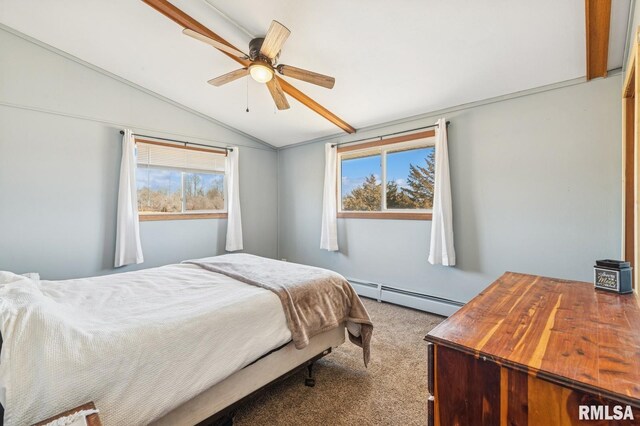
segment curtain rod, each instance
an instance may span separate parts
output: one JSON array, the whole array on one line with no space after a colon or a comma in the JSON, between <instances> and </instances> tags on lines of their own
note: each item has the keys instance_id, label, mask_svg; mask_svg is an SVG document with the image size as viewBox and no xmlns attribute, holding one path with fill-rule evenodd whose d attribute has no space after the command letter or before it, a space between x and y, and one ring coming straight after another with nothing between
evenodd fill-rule
<instances>
[{"instance_id":1,"label":"curtain rod","mask_svg":"<svg viewBox=\"0 0 640 426\"><path fill-rule=\"evenodd\" d=\"M227 151L233 151L232 148L216 146L209 145L190 142L172 139L153 136L141 134L137 134L133 133L133 136L145 137L147 138L166 141L180 143L185 145L191 145L204 147L209 148L221 149ZM124 131L122 129L119 134L124 135Z\"/></svg>"},{"instance_id":2,"label":"curtain rod","mask_svg":"<svg viewBox=\"0 0 640 426\"><path fill-rule=\"evenodd\" d=\"M356 140L337 143L330 145L333 147L360 142L365 141L372 139L379 138L381 139L386 137L414 131L421 130L438 127L439 126L436 124L431 125L410 129L396 132L383 135L379 136L374 136L367 138L360 139ZM447 128L451 121L446 121Z\"/></svg>"}]
</instances>

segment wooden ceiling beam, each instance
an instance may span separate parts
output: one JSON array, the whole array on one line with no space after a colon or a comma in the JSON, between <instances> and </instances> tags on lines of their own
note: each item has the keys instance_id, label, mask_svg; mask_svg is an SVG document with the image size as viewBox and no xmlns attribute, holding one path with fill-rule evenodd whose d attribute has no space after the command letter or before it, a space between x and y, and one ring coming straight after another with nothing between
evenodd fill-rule
<instances>
[{"instance_id":1,"label":"wooden ceiling beam","mask_svg":"<svg viewBox=\"0 0 640 426\"><path fill-rule=\"evenodd\" d=\"M279 76L275 76L278 80L284 92L337 126L346 132L351 134L356 132L356 129L318 103L285 80Z\"/></svg>"},{"instance_id":2,"label":"wooden ceiling beam","mask_svg":"<svg viewBox=\"0 0 640 426\"><path fill-rule=\"evenodd\" d=\"M144 0L142 1L184 28L190 29L236 49L240 50L220 36L172 4L167 0ZM343 130L348 133L355 133L357 130L343 120L280 77L276 76L284 92ZM235 56L221 50L220 51L246 68L251 62Z\"/></svg>"},{"instance_id":3,"label":"wooden ceiling beam","mask_svg":"<svg viewBox=\"0 0 640 426\"><path fill-rule=\"evenodd\" d=\"M585 0L586 45L586 77L587 81L598 77L606 77L607 75L609 36L611 13L611 0Z\"/></svg>"},{"instance_id":4,"label":"wooden ceiling beam","mask_svg":"<svg viewBox=\"0 0 640 426\"><path fill-rule=\"evenodd\" d=\"M143 0L143 2L150 6L176 23L184 28L187 28L209 37L219 42L227 45L235 49L240 50L218 35L166 0ZM246 67L250 64L250 61L237 57L220 49L220 52Z\"/></svg>"}]
</instances>

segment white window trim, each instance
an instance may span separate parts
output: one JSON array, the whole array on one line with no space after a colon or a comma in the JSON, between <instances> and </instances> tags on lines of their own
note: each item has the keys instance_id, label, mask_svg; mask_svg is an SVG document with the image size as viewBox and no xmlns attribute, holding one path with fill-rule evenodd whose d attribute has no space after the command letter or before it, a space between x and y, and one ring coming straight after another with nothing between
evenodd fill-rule
<instances>
[{"instance_id":1,"label":"white window trim","mask_svg":"<svg viewBox=\"0 0 640 426\"><path fill-rule=\"evenodd\" d=\"M429 137L409 141L390 144L338 153L337 158L337 178L338 213L378 214L383 213L390 213L425 214L432 213L432 209L387 209L386 202L386 188L387 184L386 177L386 156L389 151L397 151L401 149L415 149L420 148L435 147L435 137ZM381 187L382 193L382 201L381 210L375 211L343 210L342 205L342 158L357 153L364 153L374 155L380 154L381 170L381 177L382 183Z\"/></svg>"}]
</instances>

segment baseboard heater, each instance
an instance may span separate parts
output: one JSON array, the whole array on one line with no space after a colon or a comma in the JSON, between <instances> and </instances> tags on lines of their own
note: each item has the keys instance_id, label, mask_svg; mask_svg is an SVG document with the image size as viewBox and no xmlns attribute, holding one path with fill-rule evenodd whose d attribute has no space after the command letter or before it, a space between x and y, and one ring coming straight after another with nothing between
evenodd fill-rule
<instances>
[{"instance_id":1,"label":"baseboard heater","mask_svg":"<svg viewBox=\"0 0 640 426\"><path fill-rule=\"evenodd\" d=\"M407 290L387 285L360 280L351 278L347 278L359 295L377 300L396 304L445 316L449 316L458 310L464 303L457 301Z\"/></svg>"}]
</instances>

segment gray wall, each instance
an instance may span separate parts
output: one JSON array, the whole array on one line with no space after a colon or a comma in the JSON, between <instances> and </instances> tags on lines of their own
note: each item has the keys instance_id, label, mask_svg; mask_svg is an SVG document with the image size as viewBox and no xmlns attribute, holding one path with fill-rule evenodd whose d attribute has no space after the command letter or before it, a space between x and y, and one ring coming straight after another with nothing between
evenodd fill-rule
<instances>
[{"instance_id":1,"label":"gray wall","mask_svg":"<svg viewBox=\"0 0 640 426\"><path fill-rule=\"evenodd\" d=\"M458 263L456 267L432 266L426 262L431 221L338 219L340 253L330 253L319 249L324 158L323 141L279 150L279 256L289 260L333 269L350 278L380 283L431 295L466 302L506 270L587 281L591 279L594 259L620 257L621 202L620 101L621 75L445 113L452 123L449 129L449 143L453 198L455 244ZM363 138L434 123L434 116L357 134L354 138Z\"/></svg>"},{"instance_id":2,"label":"gray wall","mask_svg":"<svg viewBox=\"0 0 640 426\"><path fill-rule=\"evenodd\" d=\"M176 137L206 143L220 143L241 146L240 171L245 251L274 258L277 253L277 154L273 149L198 115L73 60L60 53L0 28L0 179L0 269L18 272L38 271L46 278L55 279L112 273L115 239L115 218L120 157L120 129L124 127L161 136ZM227 220L141 222L141 235L145 258L140 268L166 264L189 258L223 254Z\"/></svg>"},{"instance_id":3,"label":"gray wall","mask_svg":"<svg viewBox=\"0 0 640 426\"><path fill-rule=\"evenodd\" d=\"M623 70L626 70L626 66L629 60L633 47L635 41L635 37L638 27L640 24L640 7L638 7L636 0L631 0L630 17L630 24L628 29L627 40L627 54L625 58L623 66Z\"/></svg>"}]
</instances>

